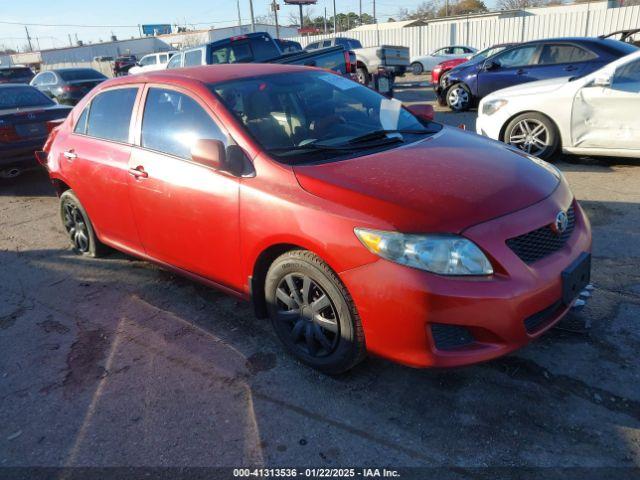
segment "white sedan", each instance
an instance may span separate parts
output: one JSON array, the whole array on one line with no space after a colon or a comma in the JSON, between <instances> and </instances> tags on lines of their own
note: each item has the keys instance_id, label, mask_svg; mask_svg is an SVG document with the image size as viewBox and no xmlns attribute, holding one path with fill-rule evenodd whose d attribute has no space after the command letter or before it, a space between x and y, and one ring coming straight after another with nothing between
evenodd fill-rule
<instances>
[{"instance_id":1,"label":"white sedan","mask_svg":"<svg viewBox=\"0 0 640 480\"><path fill-rule=\"evenodd\" d=\"M444 61L459 58L470 58L473 54L477 52L477 49L471 47L458 45L454 45L438 49L428 55L412 57L410 61L411 68L414 74L419 75L425 72L429 72L438 64Z\"/></svg>"},{"instance_id":2,"label":"white sedan","mask_svg":"<svg viewBox=\"0 0 640 480\"><path fill-rule=\"evenodd\" d=\"M640 70L640 50L619 59L584 77L566 77L527 83L497 91L483 98L479 105L476 126L477 133L502 141L540 158L550 158L560 147L563 152L572 154L629 157L640 157Z\"/></svg>"}]
</instances>

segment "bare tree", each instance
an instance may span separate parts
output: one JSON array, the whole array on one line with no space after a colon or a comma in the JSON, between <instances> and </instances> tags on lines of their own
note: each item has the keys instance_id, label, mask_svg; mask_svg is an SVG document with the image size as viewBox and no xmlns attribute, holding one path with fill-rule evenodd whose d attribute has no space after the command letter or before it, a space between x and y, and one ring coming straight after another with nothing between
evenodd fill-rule
<instances>
[{"instance_id":1,"label":"bare tree","mask_svg":"<svg viewBox=\"0 0 640 480\"><path fill-rule=\"evenodd\" d=\"M505 10L521 9L526 8L536 7L543 6L547 3L545 0L498 0L497 4L498 8Z\"/></svg>"}]
</instances>

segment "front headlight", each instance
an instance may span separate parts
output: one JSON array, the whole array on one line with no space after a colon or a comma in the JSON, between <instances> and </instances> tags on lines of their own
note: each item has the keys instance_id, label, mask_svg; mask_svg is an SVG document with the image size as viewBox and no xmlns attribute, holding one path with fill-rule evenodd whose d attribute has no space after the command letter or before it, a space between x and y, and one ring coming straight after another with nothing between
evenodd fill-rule
<instances>
[{"instance_id":1,"label":"front headlight","mask_svg":"<svg viewBox=\"0 0 640 480\"><path fill-rule=\"evenodd\" d=\"M490 100L483 103L482 108L482 114L487 115L492 115L508 103L508 101L504 99L497 99L493 100Z\"/></svg>"},{"instance_id":2,"label":"front headlight","mask_svg":"<svg viewBox=\"0 0 640 480\"><path fill-rule=\"evenodd\" d=\"M400 264L443 275L489 275L493 273L492 265L480 249L471 241L460 236L447 234L438 234L420 235L356 228L354 233L368 250L381 257Z\"/></svg>"}]
</instances>

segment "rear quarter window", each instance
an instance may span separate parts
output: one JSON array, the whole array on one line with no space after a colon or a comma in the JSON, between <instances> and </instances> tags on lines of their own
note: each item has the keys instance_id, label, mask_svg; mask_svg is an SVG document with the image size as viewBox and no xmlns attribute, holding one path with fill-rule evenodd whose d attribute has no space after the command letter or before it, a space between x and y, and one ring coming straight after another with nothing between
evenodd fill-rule
<instances>
[{"instance_id":1,"label":"rear quarter window","mask_svg":"<svg viewBox=\"0 0 640 480\"><path fill-rule=\"evenodd\" d=\"M132 112L138 90L137 86L136 88L123 88L105 91L99 94L92 99L87 122L86 134L96 138L124 143L129 143L129 134Z\"/></svg>"}]
</instances>

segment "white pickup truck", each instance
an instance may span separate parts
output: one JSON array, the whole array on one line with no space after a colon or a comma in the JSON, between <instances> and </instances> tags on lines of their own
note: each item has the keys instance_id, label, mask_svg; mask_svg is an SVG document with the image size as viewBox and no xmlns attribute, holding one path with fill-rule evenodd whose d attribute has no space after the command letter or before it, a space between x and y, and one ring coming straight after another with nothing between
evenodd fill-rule
<instances>
[{"instance_id":1,"label":"white pickup truck","mask_svg":"<svg viewBox=\"0 0 640 480\"><path fill-rule=\"evenodd\" d=\"M342 46L347 50L353 51L356 55L358 80L364 84L368 84L372 74L377 72L379 69L383 69L393 77L403 75L409 66L410 62L409 47L384 45L376 47L363 48L359 40L345 37L336 37L315 42L310 43L305 49L309 51L336 46Z\"/></svg>"}]
</instances>

